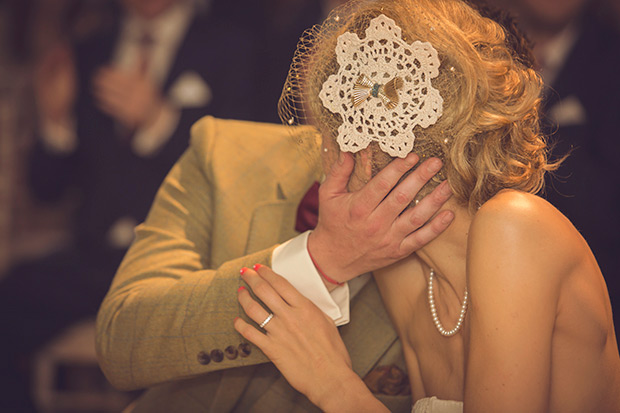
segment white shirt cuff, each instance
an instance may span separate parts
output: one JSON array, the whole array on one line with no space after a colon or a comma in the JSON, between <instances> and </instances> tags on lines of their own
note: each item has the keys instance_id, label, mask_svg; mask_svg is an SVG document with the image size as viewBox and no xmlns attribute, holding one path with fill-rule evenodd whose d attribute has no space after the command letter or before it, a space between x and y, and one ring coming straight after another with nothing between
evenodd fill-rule
<instances>
[{"instance_id":1,"label":"white shirt cuff","mask_svg":"<svg viewBox=\"0 0 620 413\"><path fill-rule=\"evenodd\" d=\"M303 295L309 299L333 320L337 326L346 324L350 321L349 308L350 297L348 283L336 288L330 293L324 284L307 251L307 242L310 230L277 247L272 254L272 269L285 278Z\"/></svg>"}]
</instances>

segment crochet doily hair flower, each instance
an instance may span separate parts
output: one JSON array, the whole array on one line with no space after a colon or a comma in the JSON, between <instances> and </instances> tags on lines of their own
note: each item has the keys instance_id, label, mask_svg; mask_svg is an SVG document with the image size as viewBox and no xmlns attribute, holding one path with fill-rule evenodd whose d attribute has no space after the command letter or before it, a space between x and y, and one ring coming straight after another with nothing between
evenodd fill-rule
<instances>
[{"instance_id":1,"label":"crochet doily hair flower","mask_svg":"<svg viewBox=\"0 0 620 413\"><path fill-rule=\"evenodd\" d=\"M337 37L336 56L339 67L338 72L329 76L318 95L322 103L330 111L343 117L338 130L337 142L343 152L356 152L367 147L371 141L376 141L382 150L392 156L403 157L412 151L415 138L414 127L419 126L425 128L435 123L442 114L443 100L438 90L432 86L431 80L438 76L440 63L436 49L428 42L415 41L409 44L402 39L401 30L393 20L382 14L371 20L364 39L360 39L355 33L347 32Z\"/></svg>"}]
</instances>

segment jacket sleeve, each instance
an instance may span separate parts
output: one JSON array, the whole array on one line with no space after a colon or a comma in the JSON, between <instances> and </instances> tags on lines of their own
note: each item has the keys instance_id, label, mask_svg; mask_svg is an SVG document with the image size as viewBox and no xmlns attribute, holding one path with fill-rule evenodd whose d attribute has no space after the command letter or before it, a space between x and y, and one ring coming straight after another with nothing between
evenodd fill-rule
<instances>
[{"instance_id":1,"label":"jacket sleeve","mask_svg":"<svg viewBox=\"0 0 620 413\"><path fill-rule=\"evenodd\" d=\"M113 385L120 389L134 389L150 386L167 381L190 377L216 370L266 362L266 357L256 348L246 343L233 327L233 319L238 316L245 316L237 301L236 289L242 284L239 275L240 268L258 263L269 265L274 246L247 256L234 259L212 268L209 252L211 248L214 222L213 211L213 186L204 167L204 160L192 144L171 170L159 190L146 221L137 228L135 240L122 263L102 304L97 319L97 334L96 347L102 370ZM198 133L198 127L191 132Z\"/></svg>"}]
</instances>

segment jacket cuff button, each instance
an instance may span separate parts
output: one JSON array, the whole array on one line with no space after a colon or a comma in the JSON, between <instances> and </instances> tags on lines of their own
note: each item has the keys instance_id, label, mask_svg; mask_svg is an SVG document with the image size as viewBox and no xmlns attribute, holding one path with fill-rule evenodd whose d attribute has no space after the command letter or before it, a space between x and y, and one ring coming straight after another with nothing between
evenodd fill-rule
<instances>
[{"instance_id":1,"label":"jacket cuff button","mask_svg":"<svg viewBox=\"0 0 620 413\"><path fill-rule=\"evenodd\" d=\"M247 357L250 355L251 351L251 347L249 343L241 343L238 347L239 353L241 357Z\"/></svg>"},{"instance_id":2,"label":"jacket cuff button","mask_svg":"<svg viewBox=\"0 0 620 413\"><path fill-rule=\"evenodd\" d=\"M211 359L209 355L205 352L204 351L200 351L197 355L198 362L202 365L206 365L210 363Z\"/></svg>"},{"instance_id":3,"label":"jacket cuff button","mask_svg":"<svg viewBox=\"0 0 620 413\"><path fill-rule=\"evenodd\" d=\"M227 359L232 360L236 359L238 355L238 350L234 346L230 345L224 350L224 353Z\"/></svg>"},{"instance_id":4,"label":"jacket cuff button","mask_svg":"<svg viewBox=\"0 0 620 413\"><path fill-rule=\"evenodd\" d=\"M213 361L218 363L222 361L224 357L224 355L222 351L218 349L215 349L211 351L210 356Z\"/></svg>"}]
</instances>

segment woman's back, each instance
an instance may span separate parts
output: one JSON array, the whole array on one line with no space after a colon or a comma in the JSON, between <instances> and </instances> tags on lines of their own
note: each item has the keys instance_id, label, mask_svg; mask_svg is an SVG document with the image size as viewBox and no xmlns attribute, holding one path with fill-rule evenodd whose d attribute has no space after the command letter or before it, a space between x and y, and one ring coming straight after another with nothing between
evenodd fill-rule
<instances>
[{"instance_id":1,"label":"woman's back","mask_svg":"<svg viewBox=\"0 0 620 413\"><path fill-rule=\"evenodd\" d=\"M492 381L493 385L479 391L501 390L505 384L519 383L519 387L537 392L532 398L548 396L550 411L618 411L620 407L620 361L614 332L610 302L603 277L587 244L571 223L554 207L537 196L517 191L506 190L501 192L482 207L473 222L469 239L468 274L472 297L477 294L483 297L472 298L470 353L467 361L483 363L499 354L508 358L499 364L501 370L483 380L476 377L478 369L471 367L466 377L481 386ZM490 346L502 343L508 348L495 352ZM507 334L509 338L497 338L497 331Z\"/></svg>"},{"instance_id":2,"label":"woman's back","mask_svg":"<svg viewBox=\"0 0 620 413\"><path fill-rule=\"evenodd\" d=\"M501 410L535 411L537 406L550 411L618 411L620 404L620 364L607 291L602 276L586 243L569 221L547 202L536 196L518 191L507 190L501 192L483 205L472 218L461 218L460 228L435 241L427 253L391 268L376 277L386 304L401 335L410 372L414 399L429 396L465 401L465 406L476 411L492 406ZM463 240L464 263L471 300L462 333L446 339L434 330L427 304L425 261L448 271L444 280L438 276L435 289L439 317L449 329L455 324L460 304L454 267L442 262L460 259L452 245L460 236ZM468 215L463 209L456 217Z\"/></svg>"}]
</instances>

